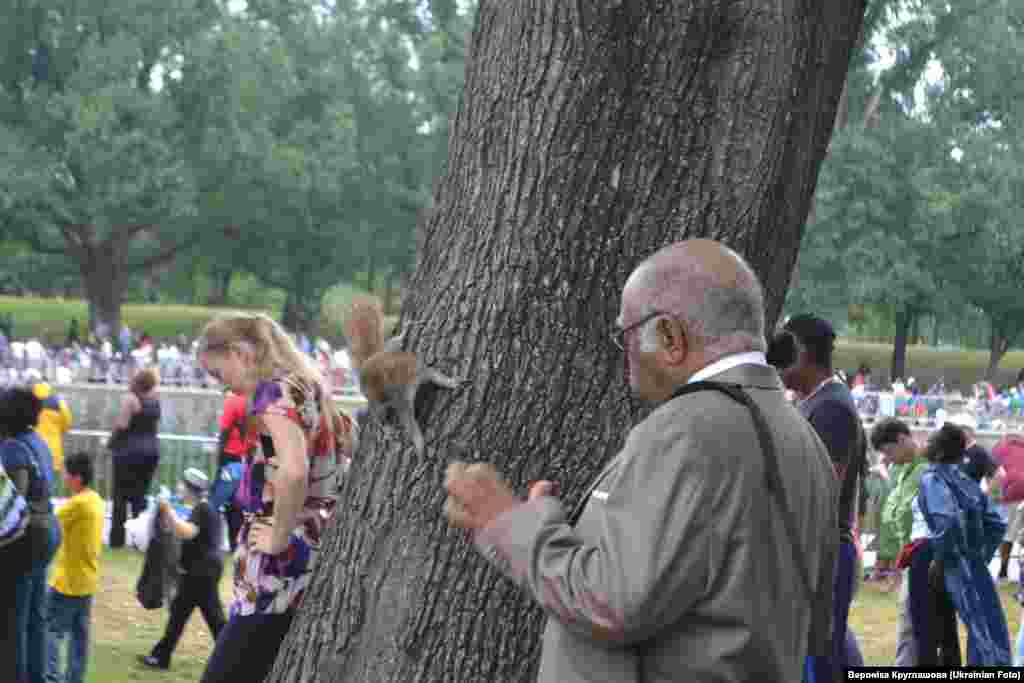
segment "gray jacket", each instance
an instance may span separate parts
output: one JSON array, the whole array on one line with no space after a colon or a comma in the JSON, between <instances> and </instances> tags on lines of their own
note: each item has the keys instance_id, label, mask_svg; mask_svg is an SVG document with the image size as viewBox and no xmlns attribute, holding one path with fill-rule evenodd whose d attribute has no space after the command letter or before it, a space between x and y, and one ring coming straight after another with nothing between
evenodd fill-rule
<instances>
[{"instance_id":1,"label":"gray jacket","mask_svg":"<svg viewBox=\"0 0 1024 683\"><path fill-rule=\"evenodd\" d=\"M553 497L540 498L512 509L476 535L477 546L499 569L531 593L548 614L538 680L542 683L625 683L774 681L788 683L800 681L809 635L817 635L818 649L827 643L830 626L832 575L837 547L836 485L826 449L809 423L785 401L779 375L768 366L741 365L709 379L743 385L765 415L776 444L780 473L795 521L801 552L818 595L813 610L804 593L775 497L765 492L763 458L749 410L726 396L708 390L667 401L631 431L622 450L600 474L576 527L568 525L566 509Z\"/></svg>"}]
</instances>

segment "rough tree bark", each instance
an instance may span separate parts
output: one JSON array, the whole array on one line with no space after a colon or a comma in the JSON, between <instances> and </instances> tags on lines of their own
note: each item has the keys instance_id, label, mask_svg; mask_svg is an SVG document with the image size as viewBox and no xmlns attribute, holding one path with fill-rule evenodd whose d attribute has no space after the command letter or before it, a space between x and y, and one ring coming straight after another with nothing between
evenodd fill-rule
<instances>
[{"instance_id":1,"label":"rough tree bark","mask_svg":"<svg viewBox=\"0 0 1024 683\"><path fill-rule=\"evenodd\" d=\"M116 336L121 327L121 310L124 294L127 288L127 275L121 267L119 255L111 248L91 248L83 251L84 257L77 259L89 305L89 329L95 330L98 323L105 323L110 334Z\"/></svg>"},{"instance_id":2,"label":"rough tree bark","mask_svg":"<svg viewBox=\"0 0 1024 683\"><path fill-rule=\"evenodd\" d=\"M985 380L994 381L1000 362L1008 351L1016 336L1016 327L1011 320L990 317L991 327L991 333L989 341L990 356L985 375Z\"/></svg>"},{"instance_id":3,"label":"rough tree bark","mask_svg":"<svg viewBox=\"0 0 1024 683\"><path fill-rule=\"evenodd\" d=\"M211 269L210 278L210 288L206 303L210 306L224 306L228 305L230 288L234 273L234 268L229 265L222 267L216 267Z\"/></svg>"},{"instance_id":4,"label":"rough tree bark","mask_svg":"<svg viewBox=\"0 0 1024 683\"><path fill-rule=\"evenodd\" d=\"M908 306L900 304L897 308L895 318L895 332L891 368L891 381L900 378L905 379L906 351L912 324L917 313Z\"/></svg>"},{"instance_id":5,"label":"rough tree bark","mask_svg":"<svg viewBox=\"0 0 1024 683\"><path fill-rule=\"evenodd\" d=\"M544 477L560 481L570 506L614 451L641 410L628 399L621 375L621 358L609 341L623 283L633 267L665 243L700 235L723 240L748 257L766 285L769 324L779 315L864 7L862 3L832 0L649 2L482 1L473 33L463 101L453 125L447 173L439 187L436 207L420 230L416 268L403 295L404 345L438 368L470 381L470 385L438 401L426 426L427 449L419 458L404 435L367 420L356 461L341 487L338 513L326 535L324 555L269 682L526 682L534 676L543 617L520 592L478 558L462 533L448 529L442 518L444 468L454 457L492 461L522 493L528 481Z\"/></svg>"}]
</instances>

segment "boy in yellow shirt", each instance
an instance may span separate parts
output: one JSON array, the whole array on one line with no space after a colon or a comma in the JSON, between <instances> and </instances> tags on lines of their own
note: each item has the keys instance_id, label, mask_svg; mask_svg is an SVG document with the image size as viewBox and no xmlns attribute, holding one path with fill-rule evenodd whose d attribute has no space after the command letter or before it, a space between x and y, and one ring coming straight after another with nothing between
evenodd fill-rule
<instances>
[{"instance_id":1,"label":"boy in yellow shirt","mask_svg":"<svg viewBox=\"0 0 1024 683\"><path fill-rule=\"evenodd\" d=\"M63 541L54 560L50 582L49 603L48 680L63 683L82 683L85 675L89 643L90 616L93 596L98 591L99 573L99 558L102 547L102 534L105 506L103 499L91 488L94 472L92 460L87 454L75 453L65 458L63 478L71 497L57 512L63 534ZM62 674L59 653L60 646L66 635L70 636L66 673Z\"/></svg>"}]
</instances>

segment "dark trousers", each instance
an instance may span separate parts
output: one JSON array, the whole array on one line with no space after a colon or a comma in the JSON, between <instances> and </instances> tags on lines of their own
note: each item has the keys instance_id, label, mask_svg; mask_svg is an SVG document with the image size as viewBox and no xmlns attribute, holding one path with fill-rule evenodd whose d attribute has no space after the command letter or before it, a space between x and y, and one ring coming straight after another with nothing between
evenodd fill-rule
<instances>
[{"instance_id":1,"label":"dark trousers","mask_svg":"<svg viewBox=\"0 0 1024 683\"><path fill-rule=\"evenodd\" d=\"M854 585L854 571L857 553L856 547L852 542L844 541L840 543L834 576L833 593L833 614L832 653L830 657L811 656L809 665L813 672L813 680L817 683L829 683L836 681L845 680L847 666L847 626Z\"/></svg>"},{"instance_id":2,"label":"dark trousers","mask_svg":"<svg viewBox=\"0 0 1024 683\"><path fill-rule=\"evenodd\" d=\"M127 505L131 505L133 518L137 517L145 508L145 498L152 482L159 461L154 458L143 461L129 462L120 461L115 456L113 467L114 480L113 495L113 508L109 544L111 548L123 547L125 543L125 530L124 525L127 520Z\"/></svg>"},{"instance_id":3,"label":"dark trousers","mask_svg":"<svg viewBox=\"0 0 1024 683\"><path fill-rule=\"evenodd\" d=\"M248 683L261 683L271 671L279 649L289 629L293 614L278 615L256 615L232 617L219 636L213 653L208 662L200 683L232 683L239 680Z\"/></svg>"},{"instance_id":4,"label":"dark trousers","mask_svg":"<svg viewBox=\"0 0 1024 683\"><path fill-rule=\"evenodd\" d=\"M16 577L10 572L0 568L0 681L16 681L18 674L18 662L17 658L18 646L17 591Z\"/></svg>"},{"instance_id":5,"label":"dark trousers","mask_svg":"<svg viewBox=\"0 0 1024 683\"><path fill-rule=\"evenodd\" d=\"M218 589L219 577L182 575L179 579L178 589L170 608L170 617L163 637L156 645L151 654L163 665L169 665L171 656L194 609L198 607L216 642L225 624L225 616Z\"/></svg>"},{"instance_id":6,"label":"dark trousers","mask_svg":"<svg viewBox=\"0 0 1024 683\"><path fill-rule=\"evenodd\" d=\"M933 555L931 548L927 544L918 548L913 554L909 574L909 595L910 615L918 651L918 667L957 667L961 665L961 655L956 613L955 608L944 586L934 587L929 583L928 571Z\"/></svg>"}]
</instances>

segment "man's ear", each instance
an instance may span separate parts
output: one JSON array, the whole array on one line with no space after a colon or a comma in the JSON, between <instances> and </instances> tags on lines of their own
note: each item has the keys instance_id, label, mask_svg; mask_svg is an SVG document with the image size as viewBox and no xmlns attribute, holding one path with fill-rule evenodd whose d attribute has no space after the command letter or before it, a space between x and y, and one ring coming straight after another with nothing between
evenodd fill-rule
<instances>
[{"instance_id":1,"label":"man's ear","mask_svg":"<svg viewBox=\"0 0 1024 683\"><path fill-rule=\"evenodd\" d=\"M689 342L684 325L680 321L669 318L663 318L656 321L656 332L660 350L664 353L671 364L681 364L689 352Z\"/></svg>"}]
</instances>

